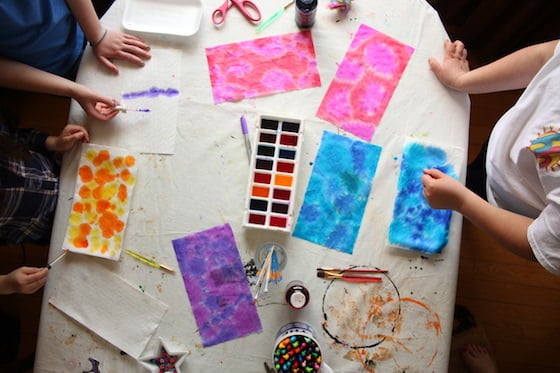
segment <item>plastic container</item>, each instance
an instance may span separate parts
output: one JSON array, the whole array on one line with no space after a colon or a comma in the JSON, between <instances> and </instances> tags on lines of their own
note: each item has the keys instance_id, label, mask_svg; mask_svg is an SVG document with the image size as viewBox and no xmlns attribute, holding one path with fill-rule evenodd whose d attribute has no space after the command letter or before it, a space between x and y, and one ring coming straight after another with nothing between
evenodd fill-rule
<instances>
[{"instance_id":1,"label":"plastic container","mask_svg":"<svg viewBox=\"0 0 560 373\"><path fill-rule=\"evenodd\" d=\"M277 334L272 355L273 366L277 373L286 373L298 369L305 372L311 373L315 373L319 372L322 365L322 352L312 327L306 323L302 322L291 322L280 328Z\"/></svg>"}]
</instances>

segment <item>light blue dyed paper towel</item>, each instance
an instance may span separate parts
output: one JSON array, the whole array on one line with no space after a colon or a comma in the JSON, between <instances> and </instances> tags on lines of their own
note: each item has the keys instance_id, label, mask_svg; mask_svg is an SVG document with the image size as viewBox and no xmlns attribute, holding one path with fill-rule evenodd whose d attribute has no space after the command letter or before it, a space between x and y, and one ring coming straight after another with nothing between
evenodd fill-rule
<instances>
[{"instance_id":1,"label":"light blue dyed paper towel","mask_svg":"<svg viewBox=\"0 0 560 373\"><path fill-rule=\"evenodd\" d=\"M404 146L397 193L395 201L392 221L389 228L388 240L390 245L430 254L440 253L447 243L451 216L451 210L438 210L431 208L423 195L423 186L421 182L424 169L435 168L457 179L454 167L449 161L447 152L439 147L417 142L410 142Z\"/></svg>"},{"instance_id":2,"label":"light blue dyed paper towel","mask_svg":"<svg viewBox=\"0 0 560 373\"><path fill-rule=\"evenodd\" d=\"M351 254L355 244L371 189L381 151L381 147L362 141L325 131L321 141L293 235L317 244Z\"/></svg>"}]
</instances>

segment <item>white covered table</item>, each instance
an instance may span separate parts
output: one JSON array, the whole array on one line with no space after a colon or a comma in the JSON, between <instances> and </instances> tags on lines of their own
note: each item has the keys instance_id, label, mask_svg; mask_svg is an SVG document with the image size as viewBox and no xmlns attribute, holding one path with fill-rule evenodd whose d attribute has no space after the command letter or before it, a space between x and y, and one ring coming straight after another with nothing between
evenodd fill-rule
<instances>
[{"instance_id":1,"label":"white covered table","mask_svg":"<svg viewBox=\"0 0 560 373\"><path fill-rule=\"evenodd\" d=\"M169 306L145 352L154 349L160 337L189 353L181 367L183 372L264 372L263 362L269 362L277 330L287 322L299 320L312 325L323 348L324 358L335 372L446 372L448 366L460 246L462 217L453 213L448 243L441 254L430 256L387 247L387 237L399 175L399 159L406 137L463 149L460 177L464 179L468 138L469 97L442 87L428 67L428 57L443 57L443 41L448 37L437 14L424 0L356 0L347 17L326 8L326 1L320 1L316 22L311 30L321 81L318 87L217 104L213 100L205 48L262 37L297 32L293 6L259 35L236 8L229 11L225 24L220 29L211 24L211 13L223 0L205 0L200 31L189 37L140 34L153 48L154 58L142 69L119 64L122 74L113 77L98 62L87 47L77 80L118 99L134 76L148 84L178 88L181 93L170 101L169 111L161 119L162 131L172 130L173 150L139 155L138 175L130 207L124 247L150 255L178 270L172 240L226 223L231 225L243 264L248 262L264 242L274 241L284 245L289 259L280 284L271 286L270 298L257 307L264 331L210 347L203 347L180 273L173 275L143 265L124 253L118 262L92 257L61 261L52 268L45 288L35 365L35 372L80 372L92 369L91 358L98 362L100 373L148 371L135 360L48 303L65 272L84 266L103 268ZM342 133L339 128L317 117L316 112L360 24L369 26L414 48L414 52L370 143L383 147L355 247L351 255L308 242L285 233L243 228L242 223L249 169L238 117L246 115L251 136L260 113L305 120L305 132L295 206L296 217L301 205L323 131ZM64 158L61 186L49 257L51 261L61 252L73 197L80 152L78 148ZM328 281L315 277L316 266L341 266L373 266L390 270L379 291L371 293L367 285ZM149 143L149 135L138 128L138 138L123 138L112 123L94 123L73 101L69 121L89 126L92 143L133 149L135 140ZM309 305L301 311L291 310L282 299L285 284L294 279L305 281L312 295ZM107 27L120 28L125 2L117 0L102 21ZM282 5L279 1L255 0L265 19ZM344 291L350 292L347 298L332 298ZM136 113L125 113L116 118L129 118ZM390 306L395 312L376 312ZM124 320L114 320L115 329ZM154 145L166 149L166 142ZM109 283L104 291L112 291Z\"/></svg>"}]
</instances>

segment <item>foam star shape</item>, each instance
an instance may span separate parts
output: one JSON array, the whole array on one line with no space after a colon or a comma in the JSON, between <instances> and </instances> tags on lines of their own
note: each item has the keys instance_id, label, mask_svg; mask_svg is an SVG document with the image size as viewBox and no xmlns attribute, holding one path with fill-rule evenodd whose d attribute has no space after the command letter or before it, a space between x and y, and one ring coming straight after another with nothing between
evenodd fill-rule
<instances>
[{"instance_id":1,"label":"foam star shape","mask_svg":"<svg viewBox=\"0 0 560 373\"><path fill-rule=\"evenodd\" d=\"M152 373L181 373L181 366L189 353L189 351L178 351L170 347L168 342L162 338L158 338L157 346L152 354L146 356L141 358L140 363Z\"/></svg>"}]
</instances>

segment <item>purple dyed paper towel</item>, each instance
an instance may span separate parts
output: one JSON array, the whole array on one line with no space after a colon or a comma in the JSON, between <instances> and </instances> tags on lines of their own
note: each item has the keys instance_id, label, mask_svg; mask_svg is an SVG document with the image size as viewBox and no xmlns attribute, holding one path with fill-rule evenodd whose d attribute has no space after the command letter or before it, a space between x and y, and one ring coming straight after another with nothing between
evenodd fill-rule
<instances>
[{"instance_id":1,"label":"purple dyed paper towel","mask_svg":"<svg viewBox=\"0 0 560 373\"><path fill-rule=\"evenodd\" d=\"M262 331L261 323L255 306L230 224L226 224L192 234L172 241L185 286L204 347L210 346L238 338L253 333Z\"/></svg>"}]
</instances>

